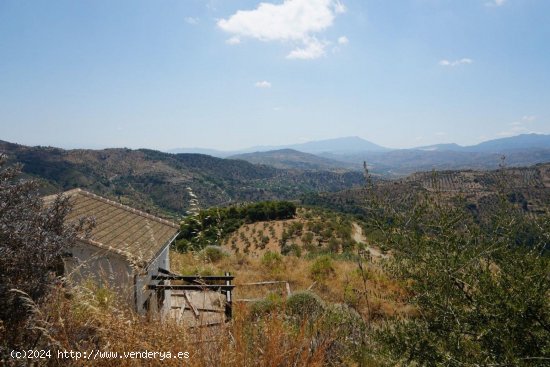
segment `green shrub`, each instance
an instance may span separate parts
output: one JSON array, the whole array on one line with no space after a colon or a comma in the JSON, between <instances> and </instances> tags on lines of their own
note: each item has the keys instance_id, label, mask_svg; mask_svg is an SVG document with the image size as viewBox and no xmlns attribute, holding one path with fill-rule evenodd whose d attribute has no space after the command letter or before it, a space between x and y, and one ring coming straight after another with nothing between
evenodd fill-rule
<instances>
[{"instance_id":1,"label":"green shrub","mask_svg":"<svg viewBox=\"0 0 550 367\"><path fill-rule=\"evenodd\" d=\"M323 255L316 258L313 263L310 267L310 277L315 280L321 282L325 281L330 276L334 274L333 263L331 257L327 255Z\"/></svg>"},{"instance_id":2,"label":"green shrub","mask_svg":"<svg viewBox=\"0 0 550 367\"><path fill-rule=\"evenodd\" d=\"M507 202L506 197L495 194L490 214L481 222L462 205L447 205L443 195L419 196L414 208L400 211L368 194L366 201L372 212L368 219L372 227L381 227L387 235L386 241L393 254L392 276L397 277L410 295L408 301L419 311L417 316L389 323L376 334L381 343L385 361L394 365L437 366L547 366L550 355L550 259L547 252L550 235L550 217L546 214L536 216L526 215Z\"/></svg>"},{"instance_id":3,"label":"green shrub","mask_svg":"<svg viewBox=\"0 0 550 367\"><path fill-rule=\"evenodd\" d=\"M282 255L278 253L268 251L262 256L261 261L262 266L271 271L272 272L277 272L283 269L284 266L283 261Z\"/></svg>"},{"instance_id":4,"label":"green shrub","mask_svg":"<svg viewBox=\"0 0 550 367\"><path fill-rule=\"evenodd\" d=\"M223 259L223 258L228 256L228 255L225 251L225 250L218 246L212 246L212 245L204 248L201 252L202 257L207 261L214 263L216 263Z\"/></svg>"},{"instance_id":5,"label":"green shrub","mask_svg":"<svg viewBox=\"0 0 550 367\"><path fill-rule=\"evenodd\" d=\"M273 293L269 293L266 298L257 301L252 303L250 307L251 316L254 318L258 318L272 313L281 308L283 304L283 300L279 294Z\"/></svg>"},{"instance_id":6,"label":"green shrub","mask_svg":"<svg viewBox=\"0 0 550 367\"><path fill-rule=\"evenodd\" d=\"M311 232L307 232L305 233L304 233L301 239L303 243L307 246L307 245L311 245L313 241L314 237L313 233Z\"/></svg>"},{"instance_id":7,"label":"green shrub","mask_svg":"<svg viewBox=\"0 0 550 367\"><path fill-rule=\"evenodd\" d=\"M328 349L330 355L355 357L356 358L360 357L365 329L365 324L362 318L355 310L344 304L329 304L326 308L322 316L319 332L333 340Z\"/></svg>"},{"instance_id":8,"label":"green shrub","mask_svg":"<svg viewBox=\"0 0 550 367\"><path fill-rule=\"evenodd\" d=\"M319 296L314 293L309 291L297 292L288 297L286 304L286 310L287 314L297 321L300 322L306 319L315 320L322 314L325 308L325 304Z\"/></svg>"},{"instance_id":9,"label":"green shrub","mask_svg":"<svg viewBox=\"0 0 550 367\"><path fill-rule=\"evenodd\" d=\"M285 255L293 255L299 258L300 257L302 256L302 249L296 244L291 244L289 245L284 245L281 250L282 254Z\"/></svg>"}]
</instances>

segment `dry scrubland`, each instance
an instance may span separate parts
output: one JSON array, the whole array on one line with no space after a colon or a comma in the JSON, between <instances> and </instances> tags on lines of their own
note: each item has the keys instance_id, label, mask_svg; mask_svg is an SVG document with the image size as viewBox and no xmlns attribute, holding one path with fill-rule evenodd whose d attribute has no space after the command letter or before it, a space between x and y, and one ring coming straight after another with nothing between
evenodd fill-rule
<instances>
[{"instance_id":1,"label":"dry scrubland","mask_svg":"<svg viewBox=\"0 0 550 367\"><path fill-rule=\"evenodd\" d=\"M240 224L222 238L216 228L225 223L210 219L211 228L199 226L204 246L194 247L198 242L179 240L184 253L171 252L171 269L178 273L208 275L229 271L235 275L234 316L230 323L212 328L188 329L169 320L164 322L140 316L120 304L114 291L86 284L70 289L41 280L49 289L36 303L27 298L20 308L32 310L17 324L11 313L0 326L0 347L6 345L2 339L17 330L16 344L34 349L127 352L133 351L190 352L189 360L168 359L164 360L99 359L92 363L99 366L169 365L210 366L478 366L543 366L550 357L550 280L548 195L548 166L535 167L540 176L523 169L503 182L510 184L477 214L470 202L448 200L458 178L442 175L438 184L426 173L423 183L390 183L351 193L362 195L364 218L368 218L366 239L358 225L358 218L323 210L301 208L293 219ZM499 182L491 183L490 176L478 177L466 172L463 179L475 184L499 186ZM328 196L327 207L353 204L352 197ZM51 360L42 363L52 365L90 365L88 360ZM3 201L10 203L20 188L16 186L3 190ZM22 205L13 205L12 214L21 213L20 207L29 208L29 197L21 190ZM245 284L274 280L288 282L292 295L288 295L285 283L267 286ZM41 241L27 241L37 226L32 220L29 233L18 238L30 247ZM44 215L36 205L37 222L63 216ZM209 246L213 237L223 239L222 246ZM416 196L403 188L423 187ZM0 217L7 222L15 216Z\"/></svg>"},{"instance_id":2,"label":"dry scrubland","mask_svg":"<svg viewBox=\"0 0 550 367\"><path fill-rule=\"evenodd\" d=\"M331 303L344 303L356 310L367 320L378 321L385 319L410 315L414 313L414 309L406 303L407 295L399 282L388 276L383 266L372 261L362 260L363 273L359 268L358 263L352 260L336 260L328 256L321 256L310 259L293 256L278 256L274 253L267 252L262 257L252 258L245 255L233 255L229 254L214 262L208 261L204 255L191 253L183 254L172 252L172 269L183 273L218 274L228 271L235 275L235 299L252 299L265 298L277 300L288 296L285 283L270 285L243 285L249 283L277 280L288 282L292 293L301 292L309 290L320 296L325 301Z\"/></svg>"},{"instance_id":3,"label":"dry scrubland","mask_svg":"<svg viewBox=\"0 0 550 367\"><path fill-rule=\"evenodd\" d=\"M298 366L353 365L379 365L377 361L367 356L357 357L357 350L368 351L369 337L364 332L364 320L374 329L386 320L412 316L416 311L406 303L407 296L402 285L388 276L382 261L362 253L364 257L353 260L324 255L307 256L306 251L300 258L293 253L283 257L279 251L262 250L250 255L231 252L229 248L213 250L209 247L199 252L171 252L171 270L186 274L221 274L228 270L236 276L234 283L238 285L234 293L234 299L256 299L255 303L235 301L233 321L223 326L198 329L188 329L169 320L162 322L139 316L119 303L115 292L88 283L70 291L58 285L40 306L34 306L35 312L29 323L39 337L37 345L48 345L53 350L147 351L190 352L190 358L182 362L192 366ZM278 228L270 241L279 243L283 231L299 221L303 221L302 235L307 232L308 221L303 219L303 210L297 220L264 222L243 226L238 233L261 229ZM168 365L181 366L182 360L172 359L159 360L101 359L92 363L99 366ZM288 282L293 296L289 298L285 284L246 287L243 283L283 280ZM90 361L59 361L63 365L89 365ZM308 219L319 224L323 218L313 216Z\"/></svg>"},{"instance_id":4,"label":"dry scrubland","mask_svg":"<svg viewBox=\"0 0 550 367\"><path fill-rule=\"evenodd\" d=\"M373 328L384 320L415 314L414 310L405 303L406 295L399 284L388 277L381 266L367 261L362 262L364 272L362 276L357 263L347 260L333 260L322 256L311 260L294 256L277 256L270 253L259 258L228 254L214 261L203 253L183 253L171 252L172 270L188 273L214 274L229 270L236 275L235 284L269 280L284 280L289 282L293 295L288 301L285 286L270 286L236 287L235 299L265 297L265 301L251 302L234 302L234 320L223 326L198 329L188 329L169 320L162 322L139 316L119 303L115 292L89 284L78 287L70 291L58 285L40 306L34 305L34 315L27 325L38 337L36 347L47 346L53 351L58 350L146 351L190 352L190 358L185 361L174 359L156 360L102 359L93 361L93 365L108 366L162 365L167 366L296 366L359 365L353 351L347 351L352 347L368 347L369 339L364 333L363 320L368 320ZM51 361L49 365L91 365L87 360ZM376 360L364 356L363 365L379 365ZM315 293L306 292L306 301L300 298L306 288ZM319 267L319 259L330 260Z\"/></svg>"},{"instance_id":5,"label":"dry scrubland","mask_svg":"<svg viewBox=\"0 0 550 367\"><path fill-rule=\"evenodd\" d=\"M70 296L62 289L56 289L45 302L43 307L35 308L35 314L28 324L36 330L36 335L42 334L36 341L36 349L48 348L56 355L56 350L91 351L97 349L119 353L135 351L185 352L189 352L189 359L155 359L143 360L101 358L93 361L83 360L57 360L41 361L43 365L60 365L131 366L142 365L183 366L275 366L280 365L323 366L327 343L319 343L314 350L309 349L313 338L305 336L305 332L302 327L289 328L282 314L274 314L253 323L249 311L246 307L236 306L234 321L224 326L194 330L187 329L168 320L162 323L145 319L119 305L113 293L107 290L83 287L72 292ZM8 361L8 365L18 365L13 361Z\"/></svg>"}]
</instances>

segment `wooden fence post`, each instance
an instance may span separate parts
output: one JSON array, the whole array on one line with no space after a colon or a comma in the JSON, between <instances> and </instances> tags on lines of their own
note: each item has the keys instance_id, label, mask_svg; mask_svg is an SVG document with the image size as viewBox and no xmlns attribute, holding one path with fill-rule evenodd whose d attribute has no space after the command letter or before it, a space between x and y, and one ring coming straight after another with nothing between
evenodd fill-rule
<instances>
[{"instance_id":1,"label":"wooden fence post","mask_svg":"<svg viewBox=\"0 0 550 367\"><path fill-rule=\"evenodd\" d=\"M225 313L228 320L232 320L232 292L229 288L226 292L226 302ZM231 285L231 280L227 279L225 283L227 286ZM231 276L230 272L225 272L225 276Z\"/></svg>"}]
</instances>

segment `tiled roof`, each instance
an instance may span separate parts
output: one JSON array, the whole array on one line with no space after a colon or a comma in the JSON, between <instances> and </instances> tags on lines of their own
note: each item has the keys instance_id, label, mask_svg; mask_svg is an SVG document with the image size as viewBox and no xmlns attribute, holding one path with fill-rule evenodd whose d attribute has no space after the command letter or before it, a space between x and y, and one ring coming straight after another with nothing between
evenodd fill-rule
<instances>
[{"instance_id":1,"label":"tiled roof","mask_svg":"<svg viewBox=\"0 0 550 367\"><path fill-rule=\"evenodd\" d=\"M89 238L81 238L81 240L95 246L115 252L125 256L132 262L142 265L148 265L165 246L178 232L179 226L173 222L165 220L80 189L73 189L62 194L68 197L73 207L66 220L75 221L82 217L94 217L95 225ZM57 195L51 195L44 198L46 205L54 201Z\"/></svg>"}]
</instances>

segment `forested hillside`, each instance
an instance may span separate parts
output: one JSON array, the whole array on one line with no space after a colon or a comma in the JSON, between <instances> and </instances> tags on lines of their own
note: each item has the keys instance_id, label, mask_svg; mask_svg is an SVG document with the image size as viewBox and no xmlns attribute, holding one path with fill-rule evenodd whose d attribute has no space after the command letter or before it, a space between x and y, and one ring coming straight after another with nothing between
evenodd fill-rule
<instances>
[{"instance_id":1,"label":"forested hillside","mask_svg":"<svg viewBox=\"0 0 550 367\"><path fill-rule=\"evenodd\" d=\"M281 199L293 199L306 192L327 191L338 191L362 184L362 174L358 172L341 172L285 170L261 165L255 165L241 160L221 159L199 154L171 154L150 150L113 149L95 150L66 150L48 147L30 147L0 141L0 153L7 155L9 164L22 163L25 176L39 178L43 184L41 190L44 194L80 187L140 208L157 212L184 213L189 207L188 186L196 194L202 207L241 202Z\"/></svg>"},{"instance_id":2,"label":"forested hillside","mask_svg":"<svg viewBox=\"0 0 550 367\"><path fill-rule=\"evenodd\" d=\"M321 157L310 153L306 153L291 149L282 149L263 152L258 152L233 155L228 158L239 159L256 164L262 164L284 169L322 170L332 170L336 171L355 170L360 169L360 162L353 164Z\"/></svg>"},{"instance_id":3,"label":"forested hillside","mask_svg":"<svg viewBox=\"0 0 550 367\"><path fill-rule=\"evenodd\" d=\"M546 213L550 207L550 163L530 167L512 168L506 168L490 171L481 171L467 170L461 171L419 172L398 180L378 180L374 186L372 192L385 197L397 208L409 210L415 205L422 196L437 196L438 200L449 204L466 207L476 218L480 219L488 214L497 205L497 198L500 194L504 194L508 201L526 213L534 215ZM305 195L302 199L303 204L325 207L344 212L365 216L365 188L355 188L334 193L314 193Z\"/></svg>"}]
</instances>

